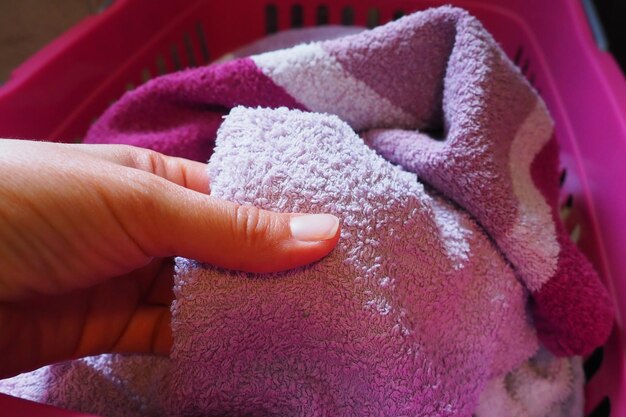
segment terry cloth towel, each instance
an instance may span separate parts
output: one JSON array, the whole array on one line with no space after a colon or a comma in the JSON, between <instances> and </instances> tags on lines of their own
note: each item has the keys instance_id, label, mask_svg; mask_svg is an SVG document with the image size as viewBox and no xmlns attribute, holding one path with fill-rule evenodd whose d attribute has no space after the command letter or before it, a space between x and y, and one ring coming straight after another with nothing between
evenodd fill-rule
<instances>
[{"instance_id":1,"label":"terry cloth towel","mask_svg":"<svg viewBox=\"0 0 626 417\"><path fill-rule=\"evenodd\" d=\"M231 415L346 416L467 416L490 417L505 409L517 417L554 417L573 401L573 370L568 359L557 359L542 351L524 363L537 349L537 340L526 312L527 292L489 238L467 214L418 182L416 175L399 169L367 147L352 129L336 117L285 109L255 109L235 108L219 130L216 149L208 167L214 196L275 210L335 213L343 218L342 239L333 253L321 262L288 273L256 275L224 271L178 258L173 315L174 344L171 360L107 355L52 367L2 385L15 384L11 393L106 416L166 415L175 416Z\"/></svg>"},{"instance_id":2,"label":"terry cloth towel","mask_svg":"<svg viewBox=\"0 0 626 417\"><path fill-rule=\"evenodd\" d=\"M555 358L544 349L540 349L535 356L518 368L507 374L489 381L481 396L479 404L474 414L475 417L583 417L584 385L584 376L581 358Z\"/></svg>"},{"instance_id":3,"label":"terry cloth towel","mask_svg":"<svg viewBox=\"0 0 626 417\"><path fill-rule=\"evenodd\" d=\"M364 144L363 140L345 123L333 116L284 109L248 109L235 107L219 129L217 145L209 163L212 196L272 210L292 212L330 212L342 218L342 236L337 248L324 261L286 273L261 276L222 270L185 259L178 260L172 326L174 340L171 377L176 389L170 403L172 415L415 416L471 416L487 381L515 369L537 350L537 341L526 312L527 292L498 250L470 217L433 191L424 188L415 175L393 165Z\"/></svg>"},{"instance_id":4,"label":"terry cloth towel","mask_svg":"<svg viewBox=\"0 0 626 417\"><path fill-rule=\"evenodd\" d=\"M541 341L556 355L587 354L606 340L612 326L613 314L610 300L595 271L570 240L557 217L558 193L558 147L553 135L552 123L542 101L477 20L461 9L444 7L410 15L374 30L338 39L308 44L158 78L119 100L92 128L86 141L92 143L124 143L147 147L173 155L206 161L211 153L216 133L224 115L235 105L292 108L336 115L367 139L383 156L415 173L451 201L468 211L494 240L532 296L531 311ZM434 140L427 132L442 129L443 140Z\"/></svg>"},{"instance_id":5,"label":"terry cloth towel","mask_svg":"<svg viewBox=\"0 0 626 417\"><path fill-rule=\"evenodd\" d=\"M153 357L113 355L102 355L45 367L33 372L9 379L0 381L0 392L31 400L55 405L67 409L109 417L153 417L166 416L165 402L168 397L168 379L171 363L166 357ZM581 358L552 358L544 350L540 350L535 356L513 371L490 380L481 394L478 406L473 416L480 417L583 417L583 372Z\"/></svg>"},{"instance_id":6,"label":"terry cloth towel","mask_svg":"<svg viewBox=\"0 0 626 417\"><path fill-rule=\"evenodd\" d=\"M605 339L613 321L609 299L589 264L568 240L556 218L557 150L549 118L541 101L476 20L460 10L446 7L412 15L380 28L338 40L310 44L156 79L121 99L93 127L86 142L128 143L206 161L222 118L234 105L292 108L339 116L316 115L287 110L235 109L222 128L218 148L210 164L213 193L236 201L297 211L331 211L343 218L342 243L328 258L312 266L285 274L257 277L222 271L187 260L179 260L173 325L175 336L168 387L164 392L170 413L257 415L434 415L467 416L481 403L482 388L498 393L496 379L523 369L522 363L534 352L537 342L524 308L529 307L541 341L556 354L586 353ZM434 140L426 132L443 130L443 140ZM368 149L353 131L358 131L379 154Z\"/></svg>"}]
</instances>

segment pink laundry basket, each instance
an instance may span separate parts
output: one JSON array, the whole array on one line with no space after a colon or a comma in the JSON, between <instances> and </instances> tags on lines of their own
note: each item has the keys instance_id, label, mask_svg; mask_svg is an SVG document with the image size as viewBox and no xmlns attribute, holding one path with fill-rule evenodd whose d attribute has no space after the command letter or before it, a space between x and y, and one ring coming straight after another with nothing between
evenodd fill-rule
<instances>
[{"instance_id":1,"label":"pink laundry basket","mask_svg":"<svg viewBox=\"0 0 626 417\"><path fill-rule=\"evenodd\" d=\"M626 315L626 245L626 142L626 81L611 56L597 47L585 10L579 0L469 0L449 1L427 0L275 0L239 1L184 0L170 1L137 0L117 0L101 14L89 17L53 42L14 71L10 80L0 88L0 137L33 138L60 141L79 141L94 119L127 90L155 76L190 66L203 65L227 52L270 33L294 27L333 24L375 26L414 11L449 3L465 8L481 20L544 98L556 122L556 134L562 147L563 217L572 234L600 272L618 308L617 324L609 341L586 360L586 415L591 416L626 416L626 378L623 319ZM0 395L0 410L10 416L86 416Z\"/></svg>"}]
</instances>

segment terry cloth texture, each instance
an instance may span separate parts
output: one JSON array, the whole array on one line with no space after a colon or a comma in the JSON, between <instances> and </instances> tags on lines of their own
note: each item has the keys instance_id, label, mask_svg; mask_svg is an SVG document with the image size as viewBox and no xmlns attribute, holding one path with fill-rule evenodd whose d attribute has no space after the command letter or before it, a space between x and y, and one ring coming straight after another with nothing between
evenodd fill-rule
<instances>
[{"instance_id":1,"label":"terry cloth texture","mask_svg":"<svg viewBox=\"0 0 626 417\"><path fill-rule=\"evenodd\" d=\"M537 341L526 312L527 293L500 252L468 215L420 184L416 176L398 168L376 153L345 123L333 116L284 109L248 109L234 108L219 130L217 145L209 163L212 196L283 212L330 212L342 219L342 236L336 249L324 261L286 273L259 276L222 270L182 259L178 263L172 324L174 340L172 377L179 393L173 397L172 415L326 415L330 416L471 415L487 381L517 367L537 350Z\"/></svg>"},{"instance_id":2,"label":"terry cloth texture","mask_svg":"<svg viewBox=\"0 0 626 417\"><path fill-rule=\"evenodd\" d=\"M235 108L219 130L216 150L209 165L214 196L282 211L331 212L343 218L342 238L334 253L319 263L286 273L258 276L221 270L179 258L173 309L174 346L171 360L146 357L101 356L52 367L2 383L14 385L12 394L107 416L171 415L295 415L308 416L449 415L490 417L505 409L520 417L570 415L557 413L575 400L573 361L555 358L543 350L526 361L537 349L537 340L526 311L527 293L489 238L467 214L419 183L416 176L393 165L369 148L347 125L333 116L282 110Z\"/></svg>"},{"instance_id":3,"label":"terry cloth texture","mask_svg":"<svg viewBox=\"0 0 626 417\"><path fill-rule=\"evenodd\" d=\"M207 161L211 153L216 132L224 117L233 106L286 107L336 115L360 133L386 158L412 172L474 216L498 246L532 294L531 312L541 341L556 355L587 354L606 340L614 319L610 300L595 271L569 239L557 216L558 182L558 148L550 119L544 104L478 21L461 9L442 7L411 15L370 31L325 42L316 42L207 67L184 71L154 80L117 102L92 128L86 141L92 143L114 142L143 146L178 156ZM435 140L426 132L440 129L443 140Z\"/></svg>"}]
</instances>

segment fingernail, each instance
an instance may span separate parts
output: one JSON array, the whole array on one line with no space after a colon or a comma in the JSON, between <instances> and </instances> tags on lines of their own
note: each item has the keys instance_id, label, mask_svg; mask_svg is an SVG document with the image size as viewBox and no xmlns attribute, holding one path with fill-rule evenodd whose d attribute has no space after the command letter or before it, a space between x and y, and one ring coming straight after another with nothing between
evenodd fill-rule
<instances>
[{"instance_id":1,"label":"fingernail","mask_svg":"<svg viewBox=\"0 0 626 417\"><path fill-rule=\"evenodd\" d=\"M314 214L310 215L295 216L290 219L290 227L292 235L295 239L302 241L318 241L330 239L336 235L339 225L339 219L333 215L327 214Z\"/></svg>"}]
</instances>

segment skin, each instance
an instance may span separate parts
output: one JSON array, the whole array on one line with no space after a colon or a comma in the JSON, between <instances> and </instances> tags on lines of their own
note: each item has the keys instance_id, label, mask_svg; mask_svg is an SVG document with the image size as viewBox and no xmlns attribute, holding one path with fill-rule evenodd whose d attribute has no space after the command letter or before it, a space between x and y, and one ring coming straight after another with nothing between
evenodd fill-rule
<instances>
[{"instance_id":1,"label":"skin","mask_svg":"<svg viewBox=\"0 0 626 417\"><path fill-rule=\"evenodd\" d=\"M289 226L291 219L301 214L274 213L217 199L209 195L210 184L203 164L123 145L74 145L0 139L0 359L0 377L7 377L58 361L109 352L168 354L171 346L170 314L169 306L173 298L173 256L183 256L226 268L250 272L269 272L285 270L316 261L329 253L338 242L339 232L319 240L299 240L294 237Z\"/></svg>"}]
</instances>

